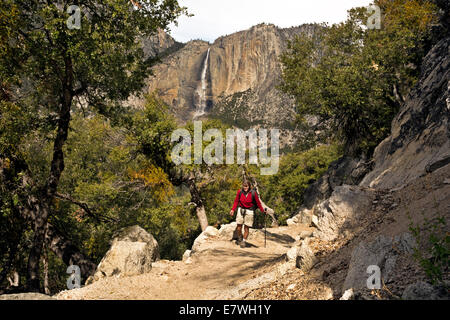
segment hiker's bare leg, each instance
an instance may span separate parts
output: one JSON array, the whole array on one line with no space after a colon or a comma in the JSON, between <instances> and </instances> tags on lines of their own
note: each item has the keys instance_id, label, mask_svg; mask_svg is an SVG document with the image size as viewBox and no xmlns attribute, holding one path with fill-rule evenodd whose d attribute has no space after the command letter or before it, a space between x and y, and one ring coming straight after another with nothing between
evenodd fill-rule
<instances>
[{"instance_id":1,"label":"hiker's bare leg","mask_svg":"<svg viewBox=\"0 0 450 320\"><path fill-rule=\"evenodd\" d=\"M238 234L239 236L239 241L242 237L242 224L238 224L237 227Z\"/></svg>"},{"instance_id":2,"label":"hiker's bare leg","mask_svg":"<svg viewBox=\"0 0 450 320\"><path fill-rule=\"evenodd\" d=\"M249 232L249 227L246 225L244 225L244 233L243 237L246 241L247 240Z\"/></svg>"}]
</instances>

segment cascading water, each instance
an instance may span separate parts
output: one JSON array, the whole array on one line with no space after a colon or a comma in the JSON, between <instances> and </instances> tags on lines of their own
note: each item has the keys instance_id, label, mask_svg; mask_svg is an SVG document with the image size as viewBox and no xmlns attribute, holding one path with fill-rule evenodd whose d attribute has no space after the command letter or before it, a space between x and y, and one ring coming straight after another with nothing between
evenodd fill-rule
<instances>
[{"instance_id":1,"label":"cascading water","mask_svg":"<svg viewBox=\"0 0 450 320\"><path fill-rule=\"evenodd\" d=\"M194 114L194 119L199 117L205 114L206 112L207 101L206 101L207 79L207 71L209 59L210 52L210 48L208 48L207 54L204 62L201 77L201 83L199 87L197 89L197 93L199 97L199 101L196 107L196 110Z\"/></svg>"}]
</instances>

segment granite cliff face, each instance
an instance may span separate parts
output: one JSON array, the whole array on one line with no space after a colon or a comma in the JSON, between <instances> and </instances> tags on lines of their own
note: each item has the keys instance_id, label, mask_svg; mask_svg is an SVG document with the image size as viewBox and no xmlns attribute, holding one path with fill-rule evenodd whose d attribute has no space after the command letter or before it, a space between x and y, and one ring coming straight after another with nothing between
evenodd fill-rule
<instances>
[{"instance_id":1,"label":"granite cliff face","mask_svg":"<svg viewBox=\"0 0 450 320\"><path fill-rule=\"evenodd\" d=\"M168 50L172 48L174 49L179 48L182 44L177 42L169 35L160 28L157 33L151 37L141 39L141 41L146 58L151 57L155 57L162 54Z\"/></svg>"},{"instance_id":2,"label":"granite cliff face","mask_svg":"<svg viewBox=\"0 0 450 320\"><path fill-rule=\"evenodd\" d=\"M421 76L417 84L411 91L406 101L392 123L391 135L382 142L376 149L374 155L374 170L367 175L361 183L361 186L376 188L396 188L404 185L419 177L450 164L450 56L450 38L447 37L439 42L426 56L422 65Z\"/></svg>"},{"instance_id":3,"label":"granite cliff face","mask_svg":"<svg viewBox=\"0 0 450 320\"><path fill-rule=\"evenodd\" d=\"M313 25L305 25L285 29L281 29L273 25L261 24L244 31L221 37L211 44L207 42L198 40L189 42L179 50L169 55L153 68L154 75L148 81L148 92L157 91L162 99L170 106L177 117L183 121L192 119L200 102L199 89L203 68L206 62L206 108L207 116L218 118L230 124L244 128L261 125L286 129L293 131L292 124L294 117L294 103L276 89L281 71L279 56L287 47L287 40L301 33L313 34L319 26ZM206 55L210 48L210 55Z\"/></svg>"},{"instance_id":4,"label":"granite cliff face","mask_svg":"<svg viewBox=\"0 0 450 320\"><path fill-rule=\"evenodd\" d=\"M184 47L163 59L162 62L153 67L153 76L149 79L148 86L148 92L152 92L157 91L159 95L171 108L171 109L179 119L186 120L192 117L198 97L196 90L200 82L201 76L202 66L208 50L209 44L203 41L192 41L187 43Z\"/></svg>"}]
</instances>

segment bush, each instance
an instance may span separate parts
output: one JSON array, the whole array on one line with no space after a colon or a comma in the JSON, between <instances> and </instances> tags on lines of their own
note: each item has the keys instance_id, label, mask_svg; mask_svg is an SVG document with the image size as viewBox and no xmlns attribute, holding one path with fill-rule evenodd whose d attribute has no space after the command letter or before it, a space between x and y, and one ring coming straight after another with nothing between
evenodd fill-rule
<instances>
[{"instance_id":1,"label":"bush","mask_svg":"<svg viewBox=\"0 0 450 320\"><path fill-rule=\"evenodd\" d=\"M447 225L445 217L439 215L438 217L431 219L425 217L423 225L421 225L411 223L409 228L416 240L418 246L414 248L414 257L421 266L432 283L435 285L439 283L443 283L443 276L448 273L450 252L450 235L447 231Z\"/></svg>"}]
</instances>

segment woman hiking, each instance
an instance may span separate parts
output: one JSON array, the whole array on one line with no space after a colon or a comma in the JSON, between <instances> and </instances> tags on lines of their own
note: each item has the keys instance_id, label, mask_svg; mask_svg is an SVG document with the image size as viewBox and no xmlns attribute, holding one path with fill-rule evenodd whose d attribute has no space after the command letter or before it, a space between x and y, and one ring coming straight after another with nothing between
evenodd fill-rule
<instances>
[{"instance_id":1,"label":"woman hiking","mask_svg":"<svg viewBox=\"0 0 450 320\"><path fill-rule=\"evenodd\" d=\"M251 189L251 185L248 181L244 181L241 190L238 190L233 206L230 212L230 215L233 216L237 208L236 222L237 224L237 232L239 237L238 242L240 242L240 247L242 248L246 247L246 242L249 232L249 228L253 226L254 216L255 211L258 207L263 213L265 210L262 206L256 191ZM244 225L244 234L242 238L242 225Z\"/></svg>"}]
</instances>

